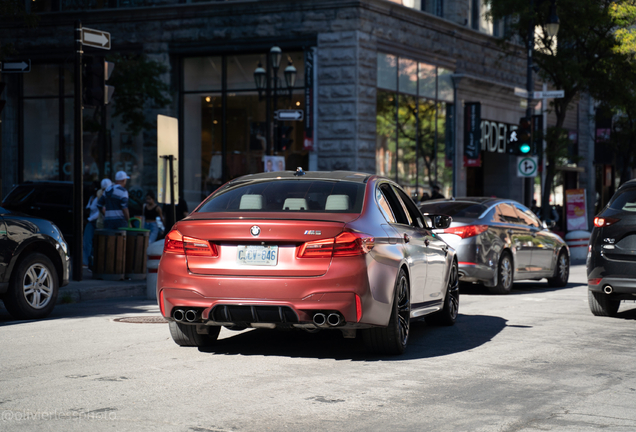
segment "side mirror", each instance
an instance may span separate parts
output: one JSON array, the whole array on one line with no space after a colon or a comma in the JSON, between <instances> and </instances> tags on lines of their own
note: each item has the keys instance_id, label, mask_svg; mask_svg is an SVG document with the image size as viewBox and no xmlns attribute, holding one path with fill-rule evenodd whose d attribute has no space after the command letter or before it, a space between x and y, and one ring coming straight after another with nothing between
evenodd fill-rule
<instances>
[{"instance_id":1,"label":"side mirror","mask_svg":"<svg viewBox=\"0 0 636 432\"><path fill-rule=\"evenodd\" d=\"M434 215L433 219L434 223L434 228L437 229L444 229L448 228L451 224L452 220L452 216L442 215Z\"/></svg>"},{"instance_id":2,"label":"side mirror","mask_svg":"<svg viewBox=\"0 0 636 432\"><path fill-rule=\"evenodd\" d=\"M438 214L424 214L425 223L428 229L445 229L449 227L452 221L452 217L450 216Z\"/></svg>"},{"instance_id":3,"label":"side mirror","mask_svg":"<svg viewBox=\"0 0 636 432\"><path fill-rule=\"evenodd\" d=\"M545 229L552 229L556 226L556 222L555 221L551 219L547 219L542 222L544 230Z\"/></svg>"}]
</instances>

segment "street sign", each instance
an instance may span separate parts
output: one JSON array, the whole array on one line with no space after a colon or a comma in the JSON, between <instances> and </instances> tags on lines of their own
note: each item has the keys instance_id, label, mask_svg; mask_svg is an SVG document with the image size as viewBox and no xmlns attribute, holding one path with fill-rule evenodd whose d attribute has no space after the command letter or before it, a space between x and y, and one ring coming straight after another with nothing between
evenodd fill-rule
<instances>
[{"instance_id":1,"label":"street sign","mask_svg":"<svg viewBox=\"0 0 636 432\"><path fill-rule=\"evenodd\" d=\"M275 119L282 121L302 121L304 118L304 110L276 110L275 113Z\"/></svg>"},{"instance_id":2,"label":"street sign","mask_svg":"<svg viewBox=\"0 0 636 432\"><path fill-rule=\"evenodd\" d=\"M534 92L535 94L534 98L536 99L551 98L563 98L564 96L564 90L556 90L552 91L538 91Z\"/></svg>"},{"instance_id":3,"label":"street sign","mask_svg":"<svg viewBox=\"0 0 636 432\"><path fill-rule=\"evenodd\" d=\"M532 92L532 99L556 98L564 98L564 90L554 90L552 91L536 91ZM521 88L515 87L514 94L523 98L528 98L528 91Z\"/></svg>"},{"instance_id":4,"label":"street sign","mask_svg":"<svg viewBox=\"0 0 636 432\"><path fill-rule=\"evenodd\" d=\"M31 71L31 59L25 60L18 60L6 62L1 63L2 67L1 68L1 73L27 73Z\"/></svg>"},{"instance_id":5,"label":"street sign","mask_svg":"<svg viewBox=\"0 0 636 432\"><path fill-rule=\"evenodd\" d=\"M83 27L82 30L82 44L93 47L110 50L111 48L111 40L110 33L99 30L91 29Z\"/></svg>"},{"instance_id":6,"label":"street sign","mask_svg":"<svg viewBox=\"0 0 636 432\"><path fill-rule=\"evenodd\" d=\"M530 157L522 156L517 158L517 177L535 177L538 173L538 157Z\"/></svg>"}]
</instances>

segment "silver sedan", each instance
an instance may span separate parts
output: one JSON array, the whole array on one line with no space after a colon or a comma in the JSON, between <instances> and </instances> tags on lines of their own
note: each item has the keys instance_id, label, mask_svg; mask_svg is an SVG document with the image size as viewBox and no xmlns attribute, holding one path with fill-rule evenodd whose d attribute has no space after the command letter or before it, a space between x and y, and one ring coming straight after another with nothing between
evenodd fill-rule
<instances>
[{"instance_id":1,"label":"silver sedan","mask_svg":"<svg viewBox=\"0 0 636 432\"><path fill-rule=\"evenodd\" d=\"M548 230L530 209L515 201L493 198L468 197L455 200L435 200L422 203L418 206L424 214L444 214L452 217L452 223L449 228L436 230L442 239L456 250L458 259L460 280L466 282L483 283L491 293L506 294L510 292L514 281L547 279L549 286L561 287L566 285L569 277L570 254L567 246L561 237Z\"/></svg>"}]
</instances>

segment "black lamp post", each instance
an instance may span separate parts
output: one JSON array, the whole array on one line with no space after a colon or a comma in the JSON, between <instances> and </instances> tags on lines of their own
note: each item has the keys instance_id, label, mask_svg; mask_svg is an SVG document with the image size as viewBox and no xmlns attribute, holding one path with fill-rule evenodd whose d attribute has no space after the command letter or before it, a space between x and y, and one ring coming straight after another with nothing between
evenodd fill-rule
<instances>
[{"instance_id":1,"label":"black lamp post","mask_svg":"<svg viewBox=\"0 0 636 432\"><path fill-rule=\"evenodd\" d=\"M528 28L528 45L527 68L527 102L526 117L532 122L533 109L532 102L534 89L533 72L533 57L534 47L535 25L533 15L531 16ZM550 38L555 37L558 32L559 26L559 19L556 12L556 7L555 0L550 0L551 3L549 16L546 25L546 32ZM533 178L527 178L525 185L525 203L528 207L531 205L533 192ZM535 9L535 0L530 0L530 13L534 15ZM537 0L539 4L545 0Z\"/></svg>"},{"instance_id":2,"label":"black lamp post","mask_svg":"<svg viewBox=\"0 0 636 432\"><path fill-rule=\"evenodd\" d=\"M279 47L275 46L270 49L267 67L272 69L273 99L273 111L275 112L278 107L279 80L278 73L282 57L282 51ZM269 103L270 87L268 84L268 70L264 69L260 61L254 72L254 76L255 84L259 94L259 99L262 98L263 91L266 91L267 100L266 102L268 109L267 120L269 123ZM296 78L297 70L293 65L291 58L288 58L288 65L284 71L285 84L288 91L289 98L291 99L292 93ZM278 123L274 120L273 125L274 139L277 139L278 135L277 131ZM271 154L271 145L272 139L268 139L267 148L267 153Z\"/></svg>"}]
</instances>

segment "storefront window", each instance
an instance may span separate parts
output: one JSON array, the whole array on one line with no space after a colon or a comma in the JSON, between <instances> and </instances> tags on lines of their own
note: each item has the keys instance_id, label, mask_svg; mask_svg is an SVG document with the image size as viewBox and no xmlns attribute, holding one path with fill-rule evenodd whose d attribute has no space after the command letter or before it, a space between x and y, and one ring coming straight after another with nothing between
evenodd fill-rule
<instances>
[{"instance_id":1,"label":"storefront window","mask_svg":"<svg viewBox=\"0 0 636 432\"><path fill-rule=\"evenodd\" d=\"M395 179L413 196L431 195L433 185L439 185L444 195L449 195L452 185L452 165L454 146L454 140L449 128L453 112L453 94L452 71L424 63L419 63L414 60L378 53L378 66L376 166L377 174Z\"/></svg>"},{"instance_id":2,"label":"storefront window","mask_svg":"<svg viewBox=\"0 0 636 432\"><path fill-rule=\"evenodd\" d=\"M188 168L184 177L184 195L189 208L193 208L203 199L226 181L243 175L262 172L267 169L268 160L273 171L308 166L308 153L303 147L304 125L302 121L274 121L273 112L282 109L305 109L304 81L304 52L292 52L283 54L279 70L278 93L274 99L272 72L270 68L270 88L259 93L255 87L254 72L258 64L267 70L267 54L230 55L223 57L204 57L184 59L184 93L183 97L184 115L183 123L184 139L184 166ZM285 82L284 71L290 58L297 71L295 85L291 98ZM223 125L224 117L226 124L225 131ZM223 86L224 75L227 80Z\"/></svg>"}]
</instances>

